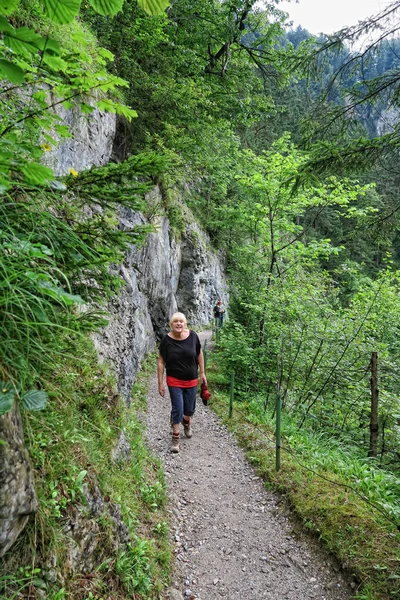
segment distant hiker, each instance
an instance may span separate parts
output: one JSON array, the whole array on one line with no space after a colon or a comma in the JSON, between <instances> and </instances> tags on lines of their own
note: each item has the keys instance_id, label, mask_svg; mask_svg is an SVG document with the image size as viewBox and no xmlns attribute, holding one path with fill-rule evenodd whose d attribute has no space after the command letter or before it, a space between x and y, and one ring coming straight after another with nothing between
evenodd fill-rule
<instances>
[{"instance_id":1,"label":"distant hiker","mask_svg":"<svg viewBox=\"0 0 400 600\"><path fill-rule=\"evenodd\" d=\"M196 404L196 395L198 383L198 370L200 366L200 373L201 383L207 385L207 381L205 373L204 358L199 337L195 332L188 329L185 315L177 312L170 318L170 332L162 339L159 350L160 354L157 363L158 385L160 395L165 398L165 387L163 382L164 374L164 368L166 368L166 381L169 391L172 408L171 417L173 430L172 437L171 451L175 453L179 452L180 424L183 423L185 437L192 438L191 418L195 412Z\"/></svg>"},{"instance_id":2,"label":"distant hiker","mask_svg":"<svg viewBox=\"0 0 400 600\"><path fill-rule=\"evenodd\" d=\"M219 299L214 307L213 311L214 313L214 317L216 320L216 325L221 327L223 324L225 310L223 306L222 301L223 300Z\"/></svg>"}]
</instances>

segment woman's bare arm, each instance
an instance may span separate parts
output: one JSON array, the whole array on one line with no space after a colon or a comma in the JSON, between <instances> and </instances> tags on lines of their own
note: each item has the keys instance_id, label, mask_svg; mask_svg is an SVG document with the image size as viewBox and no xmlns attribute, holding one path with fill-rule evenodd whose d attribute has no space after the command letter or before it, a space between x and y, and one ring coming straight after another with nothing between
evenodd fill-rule
<instances>
[{"instance_id":1,"label":"woman's bare arm","mask_svg":"<svg viewBox=\"0 0 400 600\"><path fill-rule=\"evenodd\" d=\"M161 355L159 355L157 362L157 366L158 386L159 394L163 397L165 396L164 375L165 364L163 359Z\"/></svg>"}]
</instances>

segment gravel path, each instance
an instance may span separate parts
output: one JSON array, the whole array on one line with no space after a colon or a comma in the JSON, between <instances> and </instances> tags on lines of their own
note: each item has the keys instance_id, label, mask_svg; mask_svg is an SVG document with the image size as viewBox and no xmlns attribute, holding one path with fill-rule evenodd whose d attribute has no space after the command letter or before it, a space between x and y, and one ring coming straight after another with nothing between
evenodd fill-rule
<instances>
[{"instance_id":1,"label":"gravel path","mask_svg":"<svg viewBox=\"0 0 400 600\"><path fill-rule=\"evenodd\" d=\"M260 599L279 600L348 600L352 595L350 586L335 566L310 538L297 535L279 495L266 491L262 481L247 462L231 433L219 423L217 416L198 399L196 414L193 419L193 435L191 439L181 438L179 455L170 453L170 400L159 397L156 373L151 381L148 400L147 429L149 445L164 463L168 485L169 507L171 518L171 534L174 540L176 557L172 588L165 595L171 600L214 600L222 598L229 600L256 600ZM200 334L202 342L210 337L210 331Z\"/></svg>"}]
</instances>

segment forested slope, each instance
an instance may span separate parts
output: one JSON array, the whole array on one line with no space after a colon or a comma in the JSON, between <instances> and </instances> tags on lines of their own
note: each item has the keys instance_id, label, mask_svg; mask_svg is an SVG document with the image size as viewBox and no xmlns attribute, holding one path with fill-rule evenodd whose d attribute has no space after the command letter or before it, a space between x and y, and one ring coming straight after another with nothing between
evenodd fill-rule
<instances>
[{"instance_id":1,"label":"forested slope","mask_svg":"<svg viewBox=\"0 0 400 600\"><path fill-rule=\"evenodd\" d=\"M166 582L170 561L163 515L155 517L163 504L162 476L137 436L138 426L118 399L108 375L97 364L88 336L104 325L104 314L97 308L118 295L123 283L111 265L121 262L129 244L142 244L151 228L118 227L120 210L143 210L150 220L167 216L177 241L186 227L178 200L183 199L201 222L215 248L226 260L230 283L229 319L220 336L212 374L218 402L224 407L231 374L235 373L235 397L249 433L243 441L261 472L287 492L308 528L317 533L361 581L359 598L390 598L399 593L399 463L400 459L398 235L397 147L396 40L374 46L369 69L360 86L357 65L342 39L313 41L303 32L286 34L278 3L226 2L175 0L166 11L150 16L136 0L94 0L84 3L66 1L0 2L2 97L0 167L3 284L1 306L2 347L0 357L3 414L17 405L44 412L23 413L27 440L40 488L40 510L5 561L9 574L2 580L6 598L25 590L35 598L42 584L49 598L158 597ZM77 107L89 119L95 108L116 114L119 133L110 165L90 172L72 168L69 176L57 179L43 156L71 133L53 109L61 103L67 110ZM58 541L66 514L85 512L84 497L101 518L96 520L105 548L76 579L57 576L67 551ZM277 398L281 399L286 466L281 475L273 473L271 459L249 423L272 436ZM120 471L106 464L112 447L126 422L140 467L128 464ZM127 550L112 558L115 512L120 505L130 540ZM392 110L394 133L385 137L372 113L372 98L377 110ZM100 490L116 508L112 514L103 512L91 470L100 473ZM158 203L149 202L147 193L156 182L162 194ZM312 466L315 480L295 468L296 461ZM357 104L357 92L364 112L346 110L348 99ZM38 553L58 563L35 567ZM321 493L319 476L337 483ZM95 582L88 593L80 586L79 578ZM320 97L337 70L344 74ZM46 545L58 550L47 555Z\"/></svg>"}]
</instances>

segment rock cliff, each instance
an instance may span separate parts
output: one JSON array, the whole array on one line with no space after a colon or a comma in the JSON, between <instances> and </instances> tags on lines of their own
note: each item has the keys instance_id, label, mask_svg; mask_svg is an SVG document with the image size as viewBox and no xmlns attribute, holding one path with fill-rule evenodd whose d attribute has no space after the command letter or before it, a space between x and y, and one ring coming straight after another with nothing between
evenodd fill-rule
<instances>
[{"instance_id":1,"label":"rock cliff","mask_svg":"<svg viewBox=\"0 0 400 600\"><path fill-rule=\"evenodd\" d=\"M130 391L143 358L150 351L154 350L157 341L167 332L170 314L178 310L186 314L190 326L197 326L209 323L212 317L212 308L219 296L226 295L226 286L222 264L217 256L211 251L209 241L194 220L187 208L182 207L186 222L185 230L179 242L172 236L168 218L158 216L152 223L156 231L149 234L145 245L141 248L132 246L126 256L125 261L119 268L119 273L126 283L125 287L110 307L110 323L101 333L95 336L95 342L99 355L104 359L111 361L118 376L119 391L129 403ZM143 215L124 209L121 214L121 226L129 229L138 224L144 225L149 223ZM160 191L156 188L152 194L159 195Z\"/></svg>"}]
</instances>

